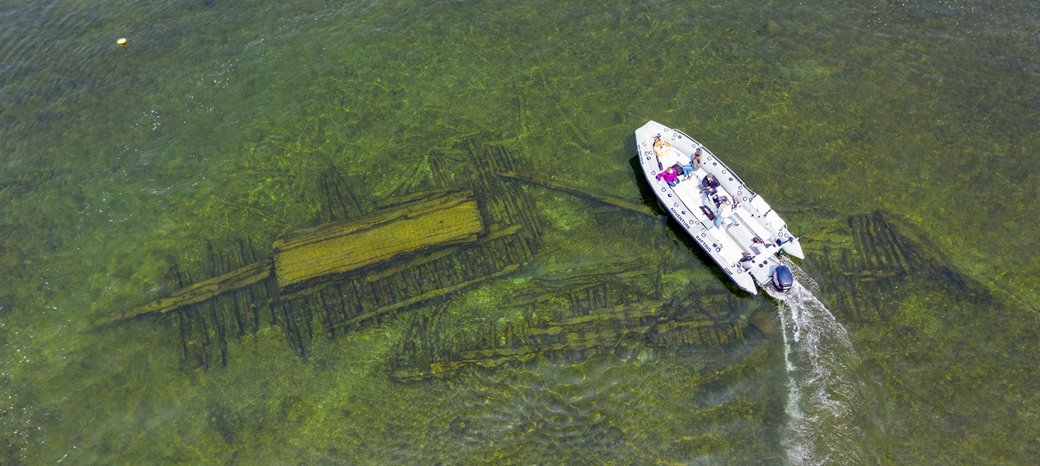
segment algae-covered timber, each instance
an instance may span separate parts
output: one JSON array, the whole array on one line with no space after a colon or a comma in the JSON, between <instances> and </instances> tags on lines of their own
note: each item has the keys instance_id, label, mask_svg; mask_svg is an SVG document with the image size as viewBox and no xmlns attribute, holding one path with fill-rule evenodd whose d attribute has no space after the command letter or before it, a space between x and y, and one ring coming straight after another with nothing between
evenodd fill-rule
<instances>
[{"instance_id":1,"label":"algae-covered timber","mask_svg":"<svg viewBox=\"0 0 1040 466\"><path fill-rule=\"evenodd\" d=\"M476 201L469 191L445 194L401 206L393 210L382 211L345 223L326 224L298 234L292 238L275 242L275 273L279 286L284 288L327 275L349 272L405 254L438 246L475 241L486 229Z\"/></svg>"},{"instance_id":2,"label":"algae-covered timber","mask_svg":"<svg viewBox=\"0 0 1040 466\"><path fill-rule=\"evenodd\" d=\"M893 311L889 303L914 280L924 279L936 283L950 283L948 292L973 294L979 298L990 296L985 287L956 270L925 235L916 232L910 224L889 213L877 211L870 214L848 216L845 222L826 231L818 232L811 242L817 250L813 254L813 260L806 262L807 269L820 279L820 286L835 310L844 321L865 323L886 320Z\"/></svg>"},{"instance_id":3,"label":"algae-covered timber","mask_svg":"<svg viewBox=\"0 0 1040 466\"><path fill-rule=\"evenodd\" d=\"M141 307L102 318L99 322L110 323L145 315L176 315L180 330L179 346L183 362L190 367L210 367L214 362L227 365L229 340L256 333L264 326L280 327L293 351L306 357L310 340L321 333L331 338L416 307L440 302L463 290L517 272L540 249L540 220L534 200L510 180L493 174L518 170L510 147L481 138L451 139L453 147L436 150L452 157L430 158L430 183L404 183L387 198L373 199L356 198L341 174L333 165L320 176L320 226L288 233L287 239L276 243L274 249L255 251L250 241L232 240L237 245L227 250L209 243L201 264L172 264L167 279L169 289L180 290ZM384 253L372 264L355 266L346 272L327 264L312 268L311 278L283 281L276 276L276 261L287 258L292 240L308 239L316 244L341 236L360 237L360 232L380 228L388 236L403 234L396 225L424 220L436 225L420 236L408 231L409 240L390 245L396 252ZM209 294L187 293L195 298L171 300L205 283L233 283L224 279L262 263L268 272L254 283L207 287ZM341 250L327 245L326 254L346 254Z\"/></svg>"},{"instance_id":4,"label":"algae-covered timber","mask_svg":"<svg viewBox=\"0 0 1040 466\"><path fill-rule=\"evenodd\" d=\"M744 335L745 322L728 316L710 315L712 310L696 309L676 313L672 307L675 303L648 300L586 311L572 317L535 324L525 322L493 330L490 338L478 338L473 347L463 338L441 341L416 343L406 342L400 350L397 362L390 375L400 381L409 381L452 376L459 370L469 366L492 368L507 364L525 362L537 356L563 352L578 353L586 357L598 352L607 351L626 343L630 346L675 347L725 344L741 340ZM442 332L435 329L411 332L418 338L427 339ZM427 321L418 320L418 327L428 327Z\"/></svg>"},{"instance_id":5,"label":"algae-covered timber","mask_svg":"<svg viewBox=\"0 0 1040 466\"><path fill-rule=\"evenodd\" d=\"M472 192L437 191L423 199L413 198L392 208L348 222L328 223L296 234L291 240L275 242L275 257L244 265L229 272L187 285L168 296L96 320L95 325L101 326L149 314L162 314L203 302L262 281L274 276L281 289L323 276L347 272L421 250L475 241L487 231Z\"/></svg>"},{"instance_id":6,"label":"algae-covered timber","mask_svg":"<svg viewBox=\"0 0 1040 466\"><path fill-rule=\"evenodd\" d=\"M246 287L264 280L271 276L272 270L272 264L270 260L265 260L243 266L230 272L201 281L181 289L169 296L151 302L145 305L107 316L101 318L95 321L95 325L99 326L129 319L142 315L155 313L164 314L173 310L206 301L231 291Z\"/></svg>"},{"instance_id":7,"label":"algae-covered timber","mask_svg":"<svg viewBox=\"0 0 1040 466\"><path fill-rule=\"evenodd\" d=\"M649 206L643 204L639 204L608 196L587 191L575 187L562 185L548 180L532 177L528 175L521 175L516 172L509 171L496 174L502 177L518 180L527 184L539 186L544 188L569 194L585 199L619 208L628 211L642 215L655 218L661 216Z\"/></svg>"},{"instance_id":8,"label":"algae-covered timber","mask_svg":"<svg viewBox=\"0 0 1040 466\"><path fill-rule=\"evenodd\" d=\"M363 313L341 323L334 325L330 325L330 328L340 328L349 327L418 303L426 302L469 287L475 284L490 280L504 276L514 272L520 267L516 264L512 264L498 271L491 274L481 276L470 280L457 283L447 287L433 290L427 292L393 304L385 306Z\"/></svg>"},{"instance_id":9,"label":"algae-covered timber","mask_svg":"<svg viewBox=\"0 0 1040 466\"><path fill-rule=\"evenodd\" d=\"M473 314L458 311L446 312L451 305L414 314L391 362L391 376L398 382L450 377L466 367L492 368L526 362L539 356L581 358L623 347L685 347L727 344L743 339L747 322L738 316L747 312L740 300L734 300L731 293L692 286L666 300L662 294L660 268L637 261L592 263L580 269L569 269L532 278L522 287L502 297L498 314L511 316L489 324L482 323L479 309Z\"/></svg>"}]
</instances>

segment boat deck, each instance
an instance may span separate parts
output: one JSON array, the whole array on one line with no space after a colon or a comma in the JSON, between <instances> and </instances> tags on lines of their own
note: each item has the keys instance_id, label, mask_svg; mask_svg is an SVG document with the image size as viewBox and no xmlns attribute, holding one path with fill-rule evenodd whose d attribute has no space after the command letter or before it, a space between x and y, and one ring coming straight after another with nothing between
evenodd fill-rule
<instances>
[{"instance_id":1,"label":"boat deck","mask_svg":"<svg viewBox=\"0 0 1040 466\"><path fill-rule=\"evenodd\" d=\"M797 257L803 256L796 238L789 234L785 223L762 198L753 192L724 164L702 145L685 134L652 121L637 130L637 142L640 147L640 162L649 181L662 205L691 236L741 288L756 294L755 283L764 287L770 285L770 274L780 263L777 255L782 251ZM699 166L687 177L681 177L671 186L656 177L666 164L690 165L693 152L702 149ZM716 195L711 197L701 191L701 182L710 172L720 181ZM720 219L720 208L714 200L724 195L735 203L729 215ZM658 139L667 143L662 145L657 144Z\"/></svg>"},{"instance_id":2,"label":"boat deck","mask_svg":"<svg viewBox=\"0 0 1040 466\"><path fill-rule=\"evenodd\" d=\"M687 179L679 181L672 189L675 194L706 230L706 234L722 247L717 252L721 259L727 264L738 264L746 252L755 257L749 265L753 267L760 264L765 265L767 258L777 253L775 246L770 243L766 243L762 236L769 237L764 226L742 205L738 205L733 211L733 215L723 220L716 226L715 221L706 215L705 210L717 216L719 212L712 200L700 190L700 180L708 173L702 169L698 169ZM720 187L717 195L735 198L732 194ZM760 283L767 281L767 277L759 278L757 273L752 273Z\"/></svg>"}]
</instances>

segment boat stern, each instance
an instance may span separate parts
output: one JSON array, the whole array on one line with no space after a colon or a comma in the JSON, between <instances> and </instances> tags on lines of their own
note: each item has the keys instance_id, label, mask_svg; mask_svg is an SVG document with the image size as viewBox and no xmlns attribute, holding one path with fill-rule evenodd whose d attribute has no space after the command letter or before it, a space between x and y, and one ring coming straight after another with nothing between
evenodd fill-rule
<instances>
[{"instance_id":1,"label":"boat stern","mask_svg":"<svg viewBox=\"0 0 1040 466\"><path fill-rule=\"evenodd\" d=\"M779 265L772 270L771 277L771 283L775 289L781 292L787 292L793 287L794 281L793 275L791 271L787 266Z\"/></svg>"}]
</instances>

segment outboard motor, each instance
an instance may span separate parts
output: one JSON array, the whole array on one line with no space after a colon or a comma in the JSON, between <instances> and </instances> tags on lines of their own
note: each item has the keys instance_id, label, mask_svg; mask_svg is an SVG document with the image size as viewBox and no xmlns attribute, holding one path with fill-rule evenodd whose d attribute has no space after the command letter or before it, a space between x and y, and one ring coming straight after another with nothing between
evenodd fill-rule
<instances>
[{"instance_id":1,"label":"outboard motor","mask_svg":"<svg viewBox=\"0 0 1040 466\"><path fill-rule=\"evenodd\" d=\"M778 291L785 292L790 290L793 285L794 281L793 275L788 267L781 265L773 269L772 278L771 276L773 285Z\"/></svg>"}]
</instances>

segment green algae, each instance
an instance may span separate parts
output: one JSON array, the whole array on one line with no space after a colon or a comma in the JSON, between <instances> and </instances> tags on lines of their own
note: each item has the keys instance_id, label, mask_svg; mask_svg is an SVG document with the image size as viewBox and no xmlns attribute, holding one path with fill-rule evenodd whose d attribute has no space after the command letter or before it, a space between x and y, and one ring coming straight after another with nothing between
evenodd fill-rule
<instances>
[{"instance_id":1,"label":"green algae","mask_svg":"<svg viewBox=\"0 0 1040 466\"><path fill-rule=\"evenodd\" d=\"M560 462L581 456L600 463L661 462L760 463L783 459L777 435L780 350L776 341L752 344L746 369L738 371L741 349L649 350L649 359L631 357L624 351L575 362L542 360L489 372L470 371L453 380L410 385L389 381L387 362L403 332L404 318L317 343L306 360L295 355L274 326L235 344L236 362L223 369L199 372L179 365L175 322L149 320L102 332L86 332L86 323L105 311L160 295L170 256L188 268L204 263L206 240L252 239L259 245L316 220L320 202L314 181L331 163L366 202L431 184L430 157L450 158L456 141L474 134L518 143L533 172L603 194L639 201L639 186L626 142L634 128L649 118L682 128L724 158L791 223L792 230L839 248L850 240L833 222L880 208L906 217L942 250L954 270L983 285L984 301L932 283L909 282L884 300L890 318L850 324L854 344L879 384L889 444L883 462L1026 462L1036 455L1035 345L1038 260L1021 256L1035 248L1037 95L1030 5L993 3L943 10L923 5L787 6L521 3L516 5L383 3L327 8L320 4L158 7L133 3L82 15L82 22L36 25L18 13L12 29L31 26L49 62L24 60L3 90L3 173L0 177L0 270L11 281L0 290L4 463L275 463ZM577 204L575 199L533 189L549 228L535 270L573 267L607 256L643 259L656 254L681 267L664 272L666 289L693 282L724 289L726 281L678 230ZM499 312L495 304L524 278L476 289L446 311L506 325L521 318L515 311ZM593 395L541 396L562 386L582 388ZM709 403L733 391L743 393L731 403ZM111 44L121 34L132 40L125 50ZM821 250L806 240L810 263ZM564 415L537 416L562 405Z\"/></svg>"}]
</instances>

